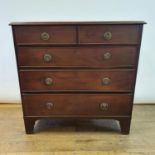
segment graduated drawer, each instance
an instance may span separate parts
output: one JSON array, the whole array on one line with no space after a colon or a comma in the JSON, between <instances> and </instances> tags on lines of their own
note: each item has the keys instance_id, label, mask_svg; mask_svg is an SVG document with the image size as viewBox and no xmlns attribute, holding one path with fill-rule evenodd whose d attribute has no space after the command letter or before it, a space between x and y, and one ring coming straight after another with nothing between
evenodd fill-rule
<instances>
[{"instance_id":1,"label":"graduated drawer","mask_svg":"<svg viewBox=\"0 0 155 155\"><path fill-rule=\"evenodd\" d=\"M131 69L126 69L128 70L123 69L125 70L20 70L20 76L21 90L27 92L36 92L41 91L39 92L50 91L106 91L111 92L109 91L116 92L125 91L125 92L133 90L135 77L135 70Z\"/></svg>"},{"instance_id":2,"label":"graduated drawer","mask_svg":"<svg viewBox=\"0 0 155 155\"><path fill-rule=\"evenodd\" d=\"M24 44L58 44L62 44L75 43L76 41L76 33L75 26L16 26L15 29L15 38L17 45Z\"/></svg>"},{"instance_id":3,"label":"graduated drawer","mask_svg":"<svg viewBox=\"0 0 155 155\"><path fill-rule=\"evenodd\" d=\"M79 43L93 43L110 44L138 44L140 41L141 29L139 25L91 25L93 26L87 25L89 26L79 26Z\"/></svg>"},{"instance_id":4,"label":"graduated drawer","mask_svg":"<svg viewBox=\"0 0 155 155\"><path fill-rule=\"evenodd\" d=\"M110 46L106 47L46 47L48 48L42 47L19 47L17 48L18 54L18 63L20 67L90 67L94 68L96 67L101 68L112 67L116 68L117 67L123 67L134 66L136 65L137 57L137 48L134 46L119 46L117 47Z\"/></svg>"},{"instance_id":5,"label":"graduated drawer","mask_svg":"<svg viewBox=\"0 0 155 155\"><path fill-rule=\"evenodd\" d=\"M128 94L76 94L35 94L33 95L23 95L22 97L25 115L26 116L42 116L63 115L81 115L79 116L86 115L91 115L89 116L98 115L109 116L113 116L117 115L118 116L125 115L129 115L131 111L132 95Z\"/></svg>"}]
</instances>

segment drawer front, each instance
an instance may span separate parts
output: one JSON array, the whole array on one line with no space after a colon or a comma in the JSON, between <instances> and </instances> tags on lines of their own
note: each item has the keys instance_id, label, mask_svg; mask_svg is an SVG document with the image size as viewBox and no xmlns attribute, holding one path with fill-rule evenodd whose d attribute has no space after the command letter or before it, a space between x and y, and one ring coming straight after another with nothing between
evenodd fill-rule
<instances>
[{"instance_id":1,"label":"drawer front","mask_svg":"<svg viewBox=\"0 0 155 155\"><path fill-rule=\"evenodd\" d=\"M42 116L63 115L91 115L89 116L98 115L108 116L113 115L129 115L131 110L132 97L133 96L124 94L126 95L117 94L119 95L111 94L40 94L36 95L23 95L23 104L26 117L27 116Z\"/></svg>"},{"instance_id":2,"label":"drawer front","mask_svg":"<svg viewBox=\"0 0 155 155\"><path fill-rule=\"evenodd\" d=\"M44 70L40 71L34 70L29 71L23 70L20 73L21 85L22 91L28 92L35 91L35 92L40 91L92 91L113 91L117 92L122 91L131 91L133 90L135 74L135 70L111 70L107 71L103 70L75 70L77 71L71 70Z\"/></svg>"},{"instance_id":3,"label":"drawer front","mask_svg":"<svg viewBox=\"0 0 155 155\"><path fill-rule=\"evenodd\" d=\"M15 35L16 43L19 44L54 44L62 44L75 43L76 41L76 31L74 26L16 26L15 29Z\"/></svg>"},{"instance_id":4,"label":"drawer front","mask_svg":"<svg viewBox=\"0 0 155 155\"><path fill-rule=\"evenodd\" d=\"M82 43L94 43L111 44L138 44L140 41L140 26L138 25L102 25L100 26L80 26L79 29L79 42Z\"/></svg>"},{"instance_id":5,"label":"drawer front","mask_svg":"<svg viewBox=\"0 0 155 155\"><path fill-rule=\"evenodd\" d=\"M121 47L51 47L47 48L35 47L37 48L31 47L18 47L18 54L19 66L24 67L93 67L103 68L110 67L123 67L134 66L136 65L137 55L137 48L133 46L129 46L123 47L119 46Z\"/></svg>"}]
</instances>

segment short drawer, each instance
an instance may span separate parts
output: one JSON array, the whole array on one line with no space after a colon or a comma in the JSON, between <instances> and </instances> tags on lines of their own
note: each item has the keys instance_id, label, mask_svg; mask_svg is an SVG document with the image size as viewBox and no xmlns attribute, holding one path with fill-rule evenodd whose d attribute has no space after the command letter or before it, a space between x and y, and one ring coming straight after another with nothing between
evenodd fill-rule
<instances>
[{"instance_id":1,"label":"short drawer","mask_svg":"<svg viewBox=\"0 0 155 155\"><path fill-rule=\"evenodd\" d=\"M128 69L129 70L39 70L41 71L35 70L21 70L20 73L21 90L26 92L51 91L106 91L110 92L110 91L114 92L127 91L132 91L134 86L135 72L135 70L131 69L132 70Z\"/></svg>"},{"instance_id":2,"label":"short drawer","mask_svg":"<svg viewBox=\"0 0 155 155\"><path fill-rule=\"evenodd\" d=\"M18 63L20 67L70 67L101 68L106 68L115 67L113 68L121 67L136 66L137 56L137 48L134 46L123 46L113 47L107 46L109 47L49 47L45 48L41 47L18 47L17 50L18 59Z\"/></svg>"},{"instance_id":3,"label":"short drawer","mask_svg":"<svg viewBox=\"0 0 155 155\"><path fill-rule=\"evenodd\" d=\"M32 95L23 95L23 101L24 111L26 116L42 116L63 115L88 115L92 116L94 115L113 116L117 115L118 116L125 115L129 115L131 111L132 95L128 94L99 94L37 94L39 95L36 94Z\"/></svg>"},{"instance_id":4,"label":"short drawer","mask_svg":"<svg viewBox=\"0 0 155 155\"><path fill-rule=\"evenodd\" d=\"M76 31L74 26L16 26L15 29L15 39L17 44L53 44L64 44L75 43L76 41Z\"/></svg>"},{"instance_id":5,"label":"short drawer","mask_svg":"<svg viewBox=\"0 0 155 155\"><path fill-rule=\"evenodd\" d=\"M107 44L137 44L140 42L140 38L141 30L139 25L98 25L94 26L79 26L79 43L90 43Z\"/></svg>"}]
</instances>

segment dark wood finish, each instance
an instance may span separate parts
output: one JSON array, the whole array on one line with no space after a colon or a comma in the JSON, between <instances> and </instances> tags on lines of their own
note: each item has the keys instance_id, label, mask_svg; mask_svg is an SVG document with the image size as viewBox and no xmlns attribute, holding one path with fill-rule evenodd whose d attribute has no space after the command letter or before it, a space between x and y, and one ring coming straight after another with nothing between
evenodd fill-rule
<instances>
[{"instance_id":1,"label":"dark wood finish","mask_svg":"<svg viewBox=\"0 0 155 155\"><path fill-rule=\"evenodd\" d=\"M143 21L127 21L123 22L120 21L116 22L19 22L11 23L13 32L14 42L16 53L17 64L23 109L25 128L26 133L29 134L33 133L35 121L39 119L53 118L74 119L96 118L100 119L104 118L109 119L114 119L120 121L121 132L124 134L129 134L131 119L136 78L139 54L142 35ZM41 32L46 32L50 35L48 40L41 40ZM104 32L111 32L112 38L107 41L104 37ZM105 52L110 52L110 59L103 59ZM48 54L47 61L45 61L45 54ZM99 110L102 107L104 111ZM53 78L48 80L45 78ZM102 79L106 77L106 81ZM48 60L50 56L50 62Z\"/></svg>"},{"instance_id":2,"label":"dark wood finish","mask_svg":"<svg viewBox=\"0 0 155 155\"><path fill-rule=\"evenodd\" d=\"M45 70L41 71L33 70L28 71L24 70L20 71L21 85L22 91L24 92L28 92L28 91L32 92L43 91L57 90L61 91L68 90L77 91L75 90L81 91L79 90L94 91L115 92L126 91L124 92L132 91L134 86L134 83L135 71L131 69L129 70L110 70L106 71L102 70L75 70L77 71L71 70L57 70L47 71ZM103 84L102 79L108 77L109 79L110 77L111 81L109 84L105 85ZM50 78L54 81L53 82L50 86L45 84L45 80L46 78Z\"/></svg>"},{"instance_id":3,"label":"dark wood finish","mask_svg":"<svg viewBox=\"0 0 155 155\"><path fill-rule=\"evenodd\" d=\"M26 117L24 117L25 130L27 134L32 134L34 129L35 122L36 120L32 118L30 119Z\"/></svg>"},{"instance_id":4,"label":"dark wood finish","mask_svg":"<svg viewBox=\"0 0 155 155\"><path fill-rule=\"evenodd\" d=\"M93 26L79 26L79 43L93 43L101 44L99 43L106 44L138 44L140 40L140 36L139 25L101 25ZM109 40L105 40L104 37L104 33L106 32L111 32L112 36L113 37Z\"/></svg>"},{"instance_id":5,"label":"dark wood finish","mask_svg":"<svg viewBox=\"0 0 155 155\"><path fill-rule=\"evenodd\" d=\"M119 118L120 125L121 131L123 134L129 134L130 130L131 117L126 118L122 117L123 118Z\"/></svg>"},{"instance_id":6,"label":"dark wood finish","mask_svg":"<svg viewBox=\"0 0 155 155\"><path fill-rule=\"evenodd\" d=\"M55 44L64 44L75 43L76 41L76 31L75 26L35 26L31 27L23 26L16 26L15 33L15 37L17 45L18 44L23 43L30 44L28 43L41 44L48 44L46 43ZM41 35L43 32L47 32L50 36L49 35L49 40L47 40L45 41L41 39Z\"/></svg>"},{"instance_id":7,"label":"dark wood finish","mask_svg":"<svg viewBox=\"0 0 155 155\"><path fill-rule=\"evenodd\" d=\"M18 47L18 52L19 66L22 67L32 68L38 67L36 68L56 67L54 68L61 67L66 67L64 68L70 67L74 67L79 68L77 67L90 68L110 68L129 67L133 66L132 67L136 66L137 56L137 48L134 46L118 46L110 47L112 46L108 46L104 47ZM46 54L50 54L52 59L48 62L44 61L44 55ZM110 59L105 59L104 56L108 51L111 55Z\"/></svg>"},{"instance_id":8,"label":"dark wood finish","mask_svg":"<svg viewBox=\"0 0 155 155\"><path fill-rule=\"evenodd\" d=\"M63 115L98 115L109 116L113 115L113 116L117 115L121 116L125 115L130 115L130 104L132 99L131 95L121 94L116 95L114 94L42 94L44 95L38 94L40 95L23 95L23 99L25 114L25 116L42 116ZM108 104L108 108L105 112L100 109L100 104L104 102ZM50 103L48 102L53 103L53 107L52 109L48 109L47 107L47 103Z\"/></svg>"}]
</instances>

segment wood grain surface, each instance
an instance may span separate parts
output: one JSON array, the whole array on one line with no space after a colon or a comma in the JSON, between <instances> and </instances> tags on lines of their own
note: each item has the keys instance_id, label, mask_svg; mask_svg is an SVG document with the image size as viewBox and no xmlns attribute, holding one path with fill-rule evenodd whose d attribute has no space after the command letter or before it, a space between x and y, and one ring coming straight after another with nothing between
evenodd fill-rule
<instances>
[{"instance_id":1,"label":"wood grain surface","mask_svg":"<svg viewBox=\"0 0 155 155\"><path fill-rule=\"evenodd\" d=\"M84 115L87 117L95 115L106 116L129 116L131 112L130 103L131 105L132 99L132 95L130 94L33 94L29 95L22 95L25 114L25 116L41 116L39 117L58 115L67 115L71 117L76 115ZM108 107L107 106L107 110L103 111L100 107L102 103L106 103ZM50 108L52 109L48 109L48 103L52 103L53 107Z\"/></svg>"},{"instance_id":2,"label":"wood grain surface","mask_svg":"<svg viewBox=\"0 0 155 155\"><path fill-rule=\"evenodd\" d=\"M94 25L92 26L79 26L79 43L91 43L114 44L138 44L140 41L141 36L140 27L139 25L101 25L103 26L99 25L95 26ZM113 37L109 40L105 40L104 37L104 33L106 32L110 32L112 36Z\"/></svg>"},{"instance_id":3,"label":"wood grain surface","mask_svg":"<svg viewBox=\"0 0 155 155\"><path fill-rule=\"evenodd\" d=\"M41 26L37 26L29 27L23 26L21 27L16 27L15 31L15 35L16 43L31 43L40 44L38 43L44 44L48 43L55 44L53 43L60 44L71 43L75 43L76 41L76 30L74 26ZM44 31L45 32L49 34L49 39L45 41L41 39L41 35Z\"/></svg>"},{"instance_id":4,"label":"wood grain surface","mask_svg":"<svg viewBox=\"0 0 155 155\"><path fill-rule=\"evenodd\" d=\"M133 69L125 69L123 70L22 70L20 71L21 87L23 92L34 91L34 92L41 91L39 92L54 91L93 91L114 92L129 92L133 91L134 86L135 70ZM52 84L50 85L46 85L44 81L48 78L52 79ZM104 84L103 81L104 78L109 78L111 82L108 84Z\"/></svg>"},{"instance_id":5,"label":"wood grain surface","mask_svg":"<svg viewBox=\"0 0 155 155\"><path fill-rule=\"evenodd\" d=\"M72 68L70 67L79 68L77 67L86 68L108 68L135 67L136 65L137 58L138 52L136 47L134 46L105 46L103 47L17 47L17 54L19 62L19 67L36 68L43 68L47 67L58 68ZM50 54L51 60L47 62L44 60L44 56L48 54L49 56ZM106 53L110 53L110 55L111 55L109 59L105 59L104 57Z\"/></svg>"}]
</instances>

